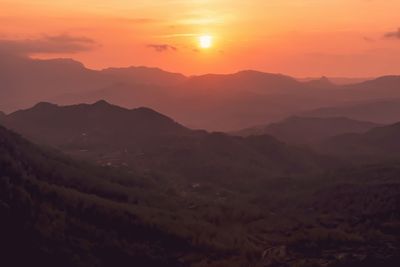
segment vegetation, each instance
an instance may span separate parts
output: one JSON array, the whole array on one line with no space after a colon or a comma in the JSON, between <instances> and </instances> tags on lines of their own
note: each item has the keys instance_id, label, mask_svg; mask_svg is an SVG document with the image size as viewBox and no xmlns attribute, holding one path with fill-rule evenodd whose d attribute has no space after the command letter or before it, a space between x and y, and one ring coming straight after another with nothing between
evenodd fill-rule
<instances>
[{"instance_id":1,"label":"vegetation","mask_svg":"<svg viewBox=\"0 0 400 267\"><path fill-rule=\"evenodd\" d=\"M1 127L0 132L0 175L1 249L9 266L21 266L34 263L46 266L265 266L397 266L400 253L400 183L399 179L400 165L378 165L359 168L344 168L322 174L313 172L307 175L289 175L259 180L250 181L246 190L237 190L243 182L232 180L237 185L227 187L222 184L209 181L195 183L173 177L170 173L136 174L130 168L96 167L89 164L76 162L50 149L40 148Z\"/></svg>"}]
</instances>

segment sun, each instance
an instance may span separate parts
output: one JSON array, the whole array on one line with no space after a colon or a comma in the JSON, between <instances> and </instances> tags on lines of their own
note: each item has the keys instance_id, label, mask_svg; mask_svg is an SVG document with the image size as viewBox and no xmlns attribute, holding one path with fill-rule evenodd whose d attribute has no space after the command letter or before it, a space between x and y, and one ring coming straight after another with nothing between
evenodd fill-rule
<instances>
[{"instance_id":1,"label":"sun","mask_svg":"<svg viewBox=\"0 0 400 267\"><path fill-rule=\"evenodd\" d=\"M207 49L212 47L213 45L213 37L209 35L201 35L198 40L199 42L199 47L203 49Z\"/></svg>"}]
</instances>

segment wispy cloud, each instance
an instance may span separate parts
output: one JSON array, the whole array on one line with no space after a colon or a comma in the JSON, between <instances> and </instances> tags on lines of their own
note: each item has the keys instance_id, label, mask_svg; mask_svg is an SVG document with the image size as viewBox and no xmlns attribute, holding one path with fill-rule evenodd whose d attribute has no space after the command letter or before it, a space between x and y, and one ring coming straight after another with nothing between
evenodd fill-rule
<instances>
[{"instance_id":1,"label":"wispy cloud","mask_svg":"<svg viewBox=\"0 0 400 267\"><path fill-rule=\"evenodd\" d=\"M375 42L375 39L370 37L364 36L363 39L364 41L369 42Z\"/></svg>"},{"instance_id":2,"label":"wispy cloud","mask_svg":"<svg viewBox=\"0 0 400 267\"><path fill-rule=\"evenodd\" d=\"M400 41L400 29L399 27L396 31L388 32L384 35L384 38L391 39L399 39Z\"/></svg>"},{"instance_id":3,"label":"wispy cloud","mask_svg":"<svg viewBox=\"0 0 400 267\"><path fill-rule=\"evenodd\" d=\"M179 50L175 47L167 44L148 44L147 47L153 49L157 52L163 52L172 51L176 51Z\"/></svg>"},{"instance_id":4,"label":"wispy cloud","mask_svg":"<svg viewBox=\"0 0 400 267\"><path fill-rule=\"evenodd\" d=\"M62 34L58 35L43 35L42 37L34 39L0 39L0 52L4 52L13 54L26 55L41 53L49 54L54 53L76 53L86 51L90 51L96 47L96 42L88 37L74 36L67 34Z\"/></svg>"}]
</instances>

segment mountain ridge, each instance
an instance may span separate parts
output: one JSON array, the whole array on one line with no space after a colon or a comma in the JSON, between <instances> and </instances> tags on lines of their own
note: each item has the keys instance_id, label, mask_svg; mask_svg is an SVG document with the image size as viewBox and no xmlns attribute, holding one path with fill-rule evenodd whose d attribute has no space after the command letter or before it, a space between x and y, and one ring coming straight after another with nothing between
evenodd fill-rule
<instances>
[{"instance_id":1,"label":"mountain ridge","mask_svg":"<svg viewBox=\"0 0 400 267\"><path fill-rule=\"evenodd\" d=\"M339 135L329 139L320 146L320 151L345 157L352 157L364 159L381 160L387 159L390 160L396 160L400 154L400 144L398 141L400 134L400 122L393 124L374 128L362 134L349 134Z\"/></svg>"},{"instance_id":2,"label":"mountain ridge","mask_svg":"<svg viewBox=\"0 0 400 267\"><path fill-rule=\"evenodd\" d=\"M230 179L242 183L241 177L252 177L256 179L285 173L302 172L310 170L321 171L323 166L331 164L328 159L323 158L306 149L287 145L268 135L247 138L230 136L223 133L192 130L183 126L166 116L147 108L134 109L130 110L109 104L105 101L100 101L90 105L84 104L69 106L59 106L51 104L41 103L30 109L12 113L2 121L5 126L25 136L32 141L57 148L67 153L104 165L110 165L124 166L145 171L152 170L181 175L183 179L208 179L217 181L221 183L230 183ZM222 172L227 167L232 178L226 180L221 178L218 173Z\"/></svg>"},{"instance_id":3,"label":"mountain ridge","mask_svg":"<svg viewBox=\"0 0 400 267\"><path fill-rule=\"evenodd\" d=\"M232 133L243 136L269 134L278 139L290 144L305 145L314 145L336 135L355 132L356 133L365 132L372 128L380 126L381 125L372 122L352 120L345 117L332 117L324 118L297 116L291 116L281 121L263 126L261 126L245 129L241 131Z\"/></svg>"},{"instance_id":4,"label":"mountain ridge","mask_svg":"<svg viewBox=\"0 0 400 267\"><path fill-rule=\"evenodd\" d=\"M17 111L10 114L3 118L3 124L12 129L21 131L25 135L40 143L51 145L66 145L64 141L69 140L78 144L93 146L100 140L108 140L109 143L123 145L121 140L111 138L112 135L123 137L131 135L133 139L132 142L149 141L161 135L178 134L187 134L189 130L175 122L175 121L149 108L142 108L128 109L113 105L103 100L91 104L81 104L69 106L60 106L50 103L42 102L29 109ZM134 140L135 136L139 140Z\"/></svg>"},{"instance_id":5,"label":"mountain ridge","mask_svg":"<svg viewBox=\"0 0 400 267\"><path fill-rule=\"evenodd\" d=\"M399 97L394 99L381 99L358 102L352 103L348 103L344 105L340 105L329 107L325 107L304 112L301 113L301 116L328 117L335 117L339 116L351 118L351 119L369 121L377 123L387 124L391 124L400 121L400 101Z\"/></svg>"},{"instance_id":6,"label":"mountain ridge","mask_svg":"<svg viewBox=\"0 0 400 267\"><path fill-rule=\"evenodd\" d=\"M0 91L0 109L8 113L22 108L25 109L39 102L44 101L67 105L85 102L90 103L103 99L128 108L139 106L146 106L175 118L185 125L215 131L231 131L275 121L310 110L330 106L336 106L351 102L371 100L388 97L400 97L398 89L399 83L397 77L378 79L380 86L370 85L377 82L366 82L347 86L339 85L333 86L324 78L311 82L301 82L289 76L250 70L241 71L230 74L213 74L188 77L178 73L171 73L160 69L143 67L114 68L102 70L92 70L75 61L66 59L46 60L8 57L0 62L0 82L4 89ZM25 79L15 78L21 76Z\"/></svg>"}]
</instances>

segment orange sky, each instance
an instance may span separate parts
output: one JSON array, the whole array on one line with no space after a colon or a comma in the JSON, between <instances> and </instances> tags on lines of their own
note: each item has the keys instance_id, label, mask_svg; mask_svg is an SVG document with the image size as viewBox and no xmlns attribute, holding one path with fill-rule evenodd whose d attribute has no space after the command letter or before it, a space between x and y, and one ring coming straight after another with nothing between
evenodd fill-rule
<instances>
[{"instance_id":1,"label":"orange sky","mask_svg":"<svg viewBox=\"0 0 400 267\"><path fill-rule=\"evenodd\" d=\"M278 72L298 76L352 76L367 77L388 74L400 74L400 23L399 18L400 0L191 0L57 0L0 0L0 39L17 42L22 40L47 41L53 37L69 37L57 39L57 43L74 38L73 42L81 42L90 47L83 49L70 48L71 51L35 54L41 57L71 57L83 62L86 66L97 69L112 66L126 66L135 65L156 66L167 70L193 74L213 72L218 73L232 72L243 69L255 69L270 72ZM210 34L214 41L212 48L199 50L198 35Z\"/></svg>"}]
</instances>

